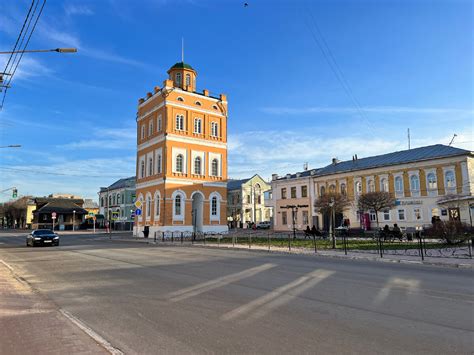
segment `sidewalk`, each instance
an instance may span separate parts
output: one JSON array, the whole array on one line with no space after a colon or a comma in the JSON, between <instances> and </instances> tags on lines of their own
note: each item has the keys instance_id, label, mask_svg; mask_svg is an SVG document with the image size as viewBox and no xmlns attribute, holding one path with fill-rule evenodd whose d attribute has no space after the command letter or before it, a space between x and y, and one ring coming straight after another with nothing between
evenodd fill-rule
<instances>
[{"instance_id":1,"label":"sidewalk","mask_svg":"<svg viewBox=\"0 0 474 355\"><path fill-rule=\"evenodd\" d=\"M26 283L15 277L11 270L4 263L0 262L0 354L110 354L106 350L66 317L55 305L38 294Z\"/></svg>"},{"instance_id":2,"label":"sidewalk","mask_svg":"<svg viewBox=\"0 0 474 355\"><path fill-rule=\"evenodd\" d=\"M343 250L319 249L315 253L314 249L304 248L298 248L292 247L290 252L287 247L281 247L271 246L269 251L268 246L258 245L252 245L250 249L247 244L234 244L236 245L220 243L220 244L207 242L204 246L202 241L191 245L196 247L220 248L261 252L311 255L318 256L345 259L398 263L419 264L437 266L474 269L474 259L467 258L447 257L432 257L426 256L423 261L420 256L384 254L382 259L375 251L373 253L360 251L349 251L346 256ZM178 238L173 244L170 240L163 242L159 239L155 243L153 238L140 238L120 237L113 240L118 241L122 241L142 243L153 245L180 246L191 246L189 240L182 244Z\"/></svg>"}]
</instances>

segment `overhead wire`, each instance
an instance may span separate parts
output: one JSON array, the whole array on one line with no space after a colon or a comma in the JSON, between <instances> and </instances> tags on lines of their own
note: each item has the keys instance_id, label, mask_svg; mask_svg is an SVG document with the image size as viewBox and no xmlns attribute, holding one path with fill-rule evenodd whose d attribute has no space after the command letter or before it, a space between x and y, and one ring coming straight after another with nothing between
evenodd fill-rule
<instances>
[{"instance_id":1,"label":"overhead wire","mask_svg":"<svg viewBox=\"0 0 474 355\"><path fill-rule=\"evenodd\" d=\"M41 17L44 7L46 3L46 0L43 0L42 5L35 20L32 28L29 34L25 44L21 50L16 52L13 60L12 69L15 64L13 71L9 76L4 93L0 106L0 110L3 109L4 104L7 92L9 87L12 80L23 57L25 51L28 45L35 30L40 17ZM28 33L29 28L35 16L35 14L39 4L39 1L37 1L32 14L29 19L26 30L23 35L19 46L20 48ZM16 58L19 53L19 59L15 62Z\"/></svg>"},{"instance_id":2,"label":"overhead wire","mask_svg":"<svg viewBox=\"0 0 474 355\"><path fill-rule=\"evenodd\" d=\"M318 26L314 15L307 3L306 3L308 18L313 26L308 25L308 22L306 22L312 36L312 38L321 52L325 60L346 94L369 129L374 135L375 133L373 126L368 118L359 101L356 97L349 82L340 67L322 32ZM318 35L317 36L313 28L314 27Z\"/></svg>"}]
</instances>

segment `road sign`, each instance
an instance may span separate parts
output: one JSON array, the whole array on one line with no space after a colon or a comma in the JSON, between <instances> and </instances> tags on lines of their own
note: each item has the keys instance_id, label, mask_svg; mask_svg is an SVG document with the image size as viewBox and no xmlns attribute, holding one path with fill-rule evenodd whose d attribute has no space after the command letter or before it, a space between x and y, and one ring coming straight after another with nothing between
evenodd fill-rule
<instances>
[{"instance_id":1,"label":"road sign","mask_svg":"<svg viewBox=\"0 0 474 355\"><path fill-rule=\"evenodd\" d=\"M115 211L113 212L112 213L112 220L115 221L119 218L119 212Z\"/></svg>"},{"instance_id":2,"label":"road sign","mask_svg":"<svg viewBox=\"0 0 474 355\"><path fill-rule=\"evenodd\" d=\"M135 203L136 208L139 209L141 208L142 204L140 200L137 200Z\"/></svg>"},{"instance_id":3,"label":"road sign","mask_svg":"<svg viewBox=\"0 0 474 355\"><path fill-rule=\"evenodd\" d=\"M95 215L93 211L91 211L87 214L90 216L94 216Z\"/></svg>"},{"instance_id":4,"label":"road sign","mask_svg":"<svg viewBox=\"0 0 474 355\"><path fill-rule=\"evenodd\" d=\"M138 208L135 210L135 215L140 216L142 214L142 210Z\"/></svg>"},{"instance_id":5,"label":"road sign","mask_svg":"<svg viewBox=\"0 0 474 355\"><path fill-rule=\"evenodd\" d=\"M52 214L52 219L56 219L57 214L55 213L57 212L52 212L51 216Z\"/></svg>"}]
</instances>

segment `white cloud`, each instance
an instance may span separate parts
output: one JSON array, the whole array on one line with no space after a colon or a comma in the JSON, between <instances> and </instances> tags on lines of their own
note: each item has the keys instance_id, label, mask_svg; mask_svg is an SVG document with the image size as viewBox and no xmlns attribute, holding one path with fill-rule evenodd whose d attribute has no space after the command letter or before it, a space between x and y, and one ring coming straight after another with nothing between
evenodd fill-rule
<instances>
[{"instance_id":1,"label":"white cloud","mask_svg":"<svg viewBox=\"0 0 474 355\"><path fill-rule=\"evenodd\" d=\"M131 127L119 128L96 128L93 132L94 138L90 139L84 139L58 146L59 148L66 149L106 149L129 150L136 150L136 127Z\"/></svg>"},{"instance_id":2,"label":"white cloud","mask_svg":"<svg viewBox=\"0 0 474 355\"><path fill-rule=\"evenodd\" d=\"M340 137L328 137L316 129L308 128L305 132L287 131L253 131L229 136L229 178L242 178L258 173L265 178L269 178L273 172L282 175L302 170L304 162L308 162L310 168L319 168L330 164L332 158L336 157L342 160L351 159L352 155L357 154L359 158L376 155L407 149L407 144L406 140L370 137L354 134L350 136L346 130ZM443 135L425 137L412 140L412 147L416 147L434 144L448 144L453 136ZM458 134L453 145L464 149L473 150L473 132L468 128Z\"/></svg>"},{"instance_id":3,"label":"white cloud","mask_svg":"<svg viewBox=\"0 0 474 355\"><path fill-rule=\"evenodd\" d=\"M67 16L80 15L94 15L94 11L89 7L85 5L72 4L70 3L65 5L64 6L64 10Z\"/></svg>"}]
</instances>

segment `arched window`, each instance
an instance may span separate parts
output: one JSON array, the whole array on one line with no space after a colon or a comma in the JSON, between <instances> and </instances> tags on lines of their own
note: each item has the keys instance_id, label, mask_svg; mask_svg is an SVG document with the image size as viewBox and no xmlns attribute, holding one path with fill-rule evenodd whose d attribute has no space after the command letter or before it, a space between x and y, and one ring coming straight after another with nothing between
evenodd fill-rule
<instances>
[{"instance_id":1,"label":"arched window","mask_svg":"<svg viewBox=\"0 0 474 355\"><path fill-rule=\"evenodd\" d=\"M190 86L191 84L191 78L190 74L186 74L186 82L185 80L186 86Z\"/></svg>"},{"instance_id":2,"label":"arched window","mask_svg":"<svg viewBox=\"0 0 474 355\"><path fill-rule=\"evenodd\" d=\"M374 180L369 180L368 183L368 192L375 192L375 187Z\"/></svg>"},{"instance_id":3,"label":"arched window","mask_svg":"<svg viewBox=\"0 0 474 355\"><path fill-rule=\"evenodd\" d=\"M346 184L344 183L343 182L340 186L341 194L345 196L347 193Z\"/></svg>"},{"instance_id":4,"label":"arched window","mask_svg":"<svg viewBox=\"0 0 474 355\"><path fill-rule=\"evenodd\" d=\"M202 105L200 101L196 101L195 103L197 106L201 106Z\"/></svg>"},{"instance_id":5,"label":"arched window","mask_svg":"<svg viewBox=\"0 0 474 355\"><path fill-rule=\"evenodd\" d=\"M176 73L176 82L178 86L181 85L182 79L181 73Z\"/></svg>"},{"instance_id":6,"label":"arched window","mask_svg":"<svg viewBox=\"0 0 474 355\"><path fill-rule=\"evenodd\" d=\"M152 119L149 123L148 137L149 135L150 137L153 133L154 126L153 125L153 121Z\"/></svg>"},{"instance_id":7,"label":"arched window","mask_svg":"<svg viewBox=\"0 0 474 355\"><path fill-rule=\"evenodd\" d=\"M158 115L157 122L157 130L159 133L162 129L162 115L160 115L162 114Z\"/></svg>"},{"instance_id":8,"label":"arched window","mask_svg":"<svg viewBox=\"0 0 474 355\"><path fill-rule=\"evenodd\" d=\"M121 196L119 193L117 196L117 204L120 204L121 202Z\"/></svg>"},{"instance_id":9,"label":"arched window","mask_svg":"<svg viewBox=\"0 0 474 355\"><path fill-rule=\"evenodd\" d=\"M112 205L112 197L113 196L109 195L109 206Z\"/></svg>"},{"instance_id":10,"label":"arched window","mask_svg":"<svg viewBox=\"0 0 474 355\"><path fill-rule=\"evenodd\" d=\"M413 191L419 191L420 186L419 183L419 179L417 175L412 175L410 178L410 189Z\"/></svg>"},{"instance_id":11,"label":"arched window","mask_svg":"<svg viewBox=\"0 0 474 355\"><path fill-rule=\"evenodd\" d=\"M101 201L101 207L104 207L104 199L102 196Z\"/></svg>"},{"instance_id":12,"label":"arched window","mask_svg":"<svg viewBox=\"0 0 474 355\"><path fill-rule=\"evenodd\" d=\"M157 153L156 158L156 170L157 174L160 174L161 173L162 157L161 153Z\"/></svg>"},{"instance_id":13,"label":"arched window","mask_svg":"<svg viewBox=\"0 0 474 355\"><path fill-rule=\"evenodd\" d=\"M217 198L215 195L213 198L212 196L211 203L211 215L213 216L217 216Z\"/></svg>"},{"instance_id":14,"label":"arched window","mask_svg":"<svg viewBox=\"0 0 474 355\"><path fill-rule=\"evenodd\" d=\"M335 193L336 190L336 186L333 184L331 184L329 188L329 192L331 193Z\"/></svg>"},{"instance_id":15,"label":"arched window","mask_svg":"<svg viewBox=\"0 0 474 355\"><path fill-rule=\"evenodd\" d=\"M158 191L156 194L155 192L155 201L154 205L155 209L155 216L159 216L160 214L160 195Z\"/></svg>"},{"instance_id":16,"label":"arched window","mask_svg":"<svg viewBox=\"0 0 474 355\"><path fill-rule=\"evenodd\" d=\"M182 154L178 154L176 157L176 172L183 173L183 163L184 159Z\"/></svg>"},{"instance_id":17,"label":"arched window","mask_svg":"<svg viewBox=\"0 0 474 355\"><path fill-rule=\"evenodd\" d=\"M427 175L428 189L437 189L437 182L436 175L434 173L430 173Z\"/></svg>"},{"instance_id":18,"label":"arched window","mask_svg":"<svg viewBox=\"0 0 474 355\"><path fill-rule=\"evenodd\" d=\"M201 157L196 157L194 160L194 173L198 175L201 175L202 170L201 167L202 163L201 161Z\"/></svg>"},{"instance_id":19,"label":"arched window","mask_svg":"<svg viewBox=\"0 0 474 355\"><path fill-rule=\"evenodd\" d=\"M143 159L140 164L140 177L143 178L145 177L145 163Z\"/></svg>"},{"instance_id":20,"label":"arched window","mask_svg":"<svg viewBox=\"0 0 474 355\"><path fill-rule=\"evenodd\" d=\"M447 188L454 188L455 186L455 176L453 172L453 171L449 170L451 171L446 171L445 176L445 183Z\"/></svg>"},{"instance_id":21,"label":"arched window","mask_svg":"<svg viewBox=\"0 0 474 355\"><path fill-rule=\"evenodd\" d=\"M219 168L218 170L218 161L217 159L213 159L211 165L211 172L212 176L216 176L220 175L218 173Z\"/></svg>"},{"instance_id":22,"label":"arched window","mask_svg":"<svg viewBox=\"0 0 474 355\"><path fill-rule=\"evenodd\" d=\"M142 125L141 128L141 139L144 139L145 137L145 125Z\"/></svg>"},{"instance_id":23,"label":"arched window","mask_svg":"<svg viewBox=\"0 0 474 355\"><path fill-rule=\"evenodd\" d=\"M117 204L116 203L116 196L114 193L113 198L113 205Z\"/></svg>"},{"instance_id":24,"label":"arched window","mask_svg":"<svg viewBox=\"0 0 474 355\"><path fill-rule=\"evenodd\" d=\"M153 175L153 159L151 156L149 159L148 174L149 176Z\"/></svg>"},{"instance_id":25,"label":"arched window","mask_svg":"<svg viewBox=\"0 0 474 355\"><path fill-rule=\"evenodd\" d=\"M395 191L399 193L403 192L403 180L401 176L397 176L395 179Z\"/></svg>"},{"instance_id":26,"label":"arched window","mask_svg":"<svg viewBox=\"0 0 474 355\"><path fill-rule=\"evenodd\" d=\"M212 107L214 110L218 110L218 107L215 105L214 105Z\"/></svg>"},{"instance_id":27,"label":"arched window","mask_svg":"<svg viewBox=\"0 0 474 355\"><path fill-rule=\"evenodd\" d=\"M211 122L211 136L216 137L218 137L218 123L216 122Z\"/></svg>"},{"instance_id":28,"label":"arched window","mask_svg":"<svg viewBox=\"0 0 474 355\"><path fill-rule=\"evenodd\" d=\"M146 216L147 218L151 217L151 195L148 195L146 198Z\"/></svg>"},{"instance_id":29,"label":"arched window","mask_svg":"<svg viewBox=\"0 0 474 355\"><path fill-rule=\"evenodd\" d=\"M184 102L184 99L182 97L178 97L177 100L177 101Z\"/></svg>"},{"instance_id":30,"label":"arched window","mask_svg":"<svg viewBox=\"0 0 474 355\"><path fill-rule=\"evenodd\" d=\"M360 181L357 181L355 184L355 189L356 195L360 195L362 192L362 185Z\"/></svg>"},{"instance_id":31,"label":"arched window","mask_svg":"<svg viewBox=\"0 0 474 355\"><path fill-rule=\"evenodd\" d=\"M389 188L388 185L388 180L386 178L382 178L380 182L380 187L382 192L388 192Z\"/></svg>"},{"instance_id":32,"label":"arched window","mask_svg":"<svg viewBox=\"0 0 474 355\"><path fill-rule=\"evenodd\" d=\"M323 185L320 189L320 196L324 196L325 194L325 188Z\"/></svg>"},{"instance_id":33,"label":"arched window","mask_svg":"<svg viewBox=\"0 0 474 355\"><path fill-rule=\"evenodd\" d=\"M180 194L176 195L174 203L174 214L178 216L181 216L182 207L181 204L182 203L181 199L182 199Z\"/></svg>"}]
</instances>

